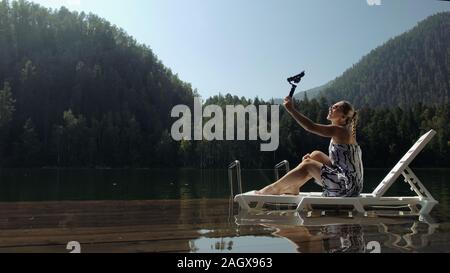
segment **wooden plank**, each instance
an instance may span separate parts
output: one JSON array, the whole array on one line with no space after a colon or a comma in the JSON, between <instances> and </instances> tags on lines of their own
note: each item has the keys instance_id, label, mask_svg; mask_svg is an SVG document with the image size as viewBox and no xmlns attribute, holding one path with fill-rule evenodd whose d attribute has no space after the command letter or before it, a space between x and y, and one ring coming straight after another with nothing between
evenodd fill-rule
<instances>
[{"instance_id":1,"label":"wooden plank","mask_svg":"<svg viewBox=\"0 0 450 273\"><path fill-rule=\"evenodd\" d=\"M228 224L229 210L229 200L181 200L129 201L58 202L26 203L0 203L0 252L51 253L67 253L65 246L70 241L76 241L81 242L84 252L190 252L190 241L203 237L232 237L236 236L234 217L230 218L232 222ZM240 235L253 235L262 234L267 235L268 231L262 228L258 230L242 227Z\"/></svg>"}]
</instances>

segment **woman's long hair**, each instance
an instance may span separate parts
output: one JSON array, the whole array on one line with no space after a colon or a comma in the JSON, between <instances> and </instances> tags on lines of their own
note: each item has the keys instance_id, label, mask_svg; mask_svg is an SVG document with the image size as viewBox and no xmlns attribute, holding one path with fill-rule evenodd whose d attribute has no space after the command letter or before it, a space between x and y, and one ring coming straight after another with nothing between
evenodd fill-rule
<instances>
[{"instance_id":1,"label":"woman's long hair","mask_svg":"<svg viewBox=\"0 0 450 273\"><path fill-rule=\"evenodd\" d=\"M359 119L358 113L350 102L346 101L343 101L342 103L343 109L343 113L346 117L346 126L351 126L352 132L353 137L356 139L356 133L358 122L358 117Z\"/></svg>"}]
</instances>

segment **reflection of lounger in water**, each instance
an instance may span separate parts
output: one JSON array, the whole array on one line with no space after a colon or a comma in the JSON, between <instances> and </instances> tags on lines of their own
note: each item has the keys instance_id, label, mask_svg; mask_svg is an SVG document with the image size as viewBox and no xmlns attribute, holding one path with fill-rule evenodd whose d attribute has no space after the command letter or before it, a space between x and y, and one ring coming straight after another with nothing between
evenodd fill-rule
<instances>
[{"instance_id":1,"label":"reflection of lounger in water","mask_svg":"<svg viewBox=\"0 0 450 273\"><path fill-rule=\"evenodd\" d=\"M254 212L242 211L234 217L238 226L251 226L260 225L274 229L273 235L287 239L295 244L299 252L325 252L329 253L348 252L371 252L377 250L371 246L379 245L382 251L414 251L429 246L429 238L439 226L432 218L428 217L422 221L410 218L395 218L354 216L350 217L346 214L325 217L320 213L312 214L306 214L293 211L278 211Z\"/></svg>"},{"instance_id":2,"label":"reflection of lounger in water","mask_svg":"<svg viewBox=\"0 0 450 273\"><path fill-rule=\"evenodd\" d=\"M330 225L322 227L321 233L327 237L327 239L323 241L324 248L326 252L331 253L347 252L356 253L366 252L366 243L364 239L363 228L359 225Z\"/></svg>"}]
</instances>

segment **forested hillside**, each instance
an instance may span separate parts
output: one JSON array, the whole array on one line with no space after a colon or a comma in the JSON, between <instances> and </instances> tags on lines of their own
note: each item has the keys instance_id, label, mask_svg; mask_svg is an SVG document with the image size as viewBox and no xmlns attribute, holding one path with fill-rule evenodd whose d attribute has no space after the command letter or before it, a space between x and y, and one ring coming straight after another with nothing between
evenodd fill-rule
<instances>
[{"instance_id":1,"label":"forested hillside","mask_svg":"<svg viewBox=\"0 0 450 273\"><path fill-rule=\"evenodd\" d=\"M3 0L0 4L0 167L172 167L225 168L231 160L241 159L245 168L270 168L281 160L288 159L293 164L298 163L304 154L317 149L327 152L329 140L308 133L296 124L283 109L280 115L280 148L275 152L261 152L258 141L187 141L175 142L170 135L170 129L175 119L170 114L174 105L183 104L192 107L196 92L161 63L149 47L139 44L121 29L94 15L72 12L66 9L50 10L25 1L10 2ZM421 134L432 128L439 134L416 162L417 166L449 166L450 150L450 105L448 101L449 33L448 14L440 14L424 22L415 30L388 43L368 56L358 65L348 71L327 90L332 98L297 101L297 109L318 123L328 123L325 119L330 104L345 98L356 102L362 116L357 137L363 149L365 167L392 167ZM205 104L229 105L270 104L258 99L240 98L228 94L215 96L206 100ZM396 107L410 105L409 109ZM391 106L384 109L376 106ZM346 96L341 96L339 92L345 92Z\"/></svg>"},{"instance_id":2,"label":"forested hillside","mask_svg":"<svg viewBox=\"0 0 450 273\"><path fill-rule=\"evenodd\" d=\"M177 104L192 104L193 91L190 85L183 82L159 61L149 48L139 44L122 30L95 15L71 12L64 8L56 11L51 11L29 2L23 1L14 2L2 1L0 5L0 90L4 90L1 102L5 105L0 116L2 165L31 165L102 166L149 165L157 164L158 143L165 140L165 132L170 126L170 109Z\"/></svg>"},{"instance_id":3,"label":"forested hillside","mask_svg":"<svg viewBox=\"0 0 450 273\"><path fill-rule=\"evenodd\" d=\"M421 22L413 29L389 41L372 51L335 81L330 87L323 90L322 95L331 100L339 100L345 98L359 106L380 107L399 107L406 109L420 103L431 106L435 106L450 102L450 12L445 12L434 15Z\"/></svg>"}]
</instances>

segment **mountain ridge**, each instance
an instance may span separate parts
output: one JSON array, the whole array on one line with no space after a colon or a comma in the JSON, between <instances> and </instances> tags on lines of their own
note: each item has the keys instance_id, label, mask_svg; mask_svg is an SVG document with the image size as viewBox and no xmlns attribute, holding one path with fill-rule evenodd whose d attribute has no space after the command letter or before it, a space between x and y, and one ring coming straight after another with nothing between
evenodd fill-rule
<instances>
[{"instance_id":1,"label":"mountain ridge","mask_svg":"<svg viewBox=\"0 0 450 273\"><path fill-rule=\"evenodd\" d=\"M441 12L427 18L419 23L412 29L390 40L373 50L341 75L334 80L332 85L322 90L318 96L323 96L332 101L346 99L358 106L379 107L393 107L398 106L406 109L418 103L422 103L426 105L438 105L450 102L450 12Z\"/></svg>"}]
</instances>

